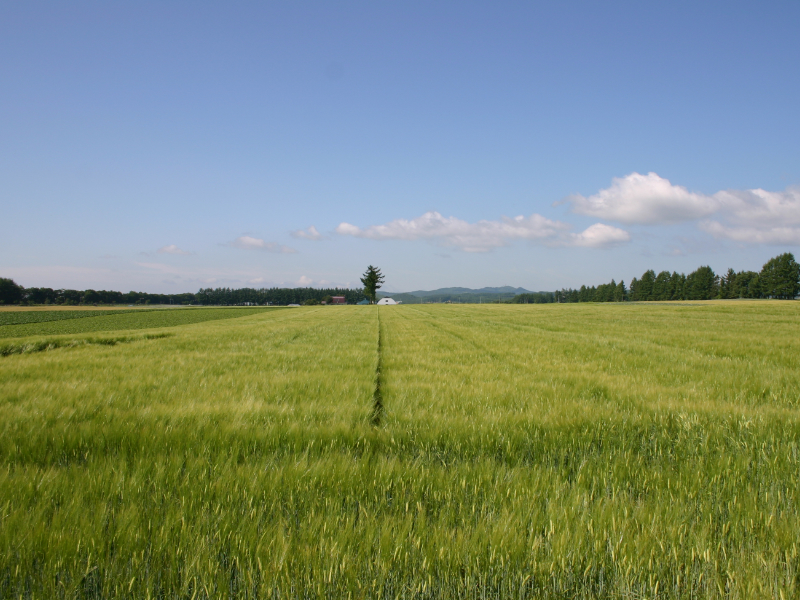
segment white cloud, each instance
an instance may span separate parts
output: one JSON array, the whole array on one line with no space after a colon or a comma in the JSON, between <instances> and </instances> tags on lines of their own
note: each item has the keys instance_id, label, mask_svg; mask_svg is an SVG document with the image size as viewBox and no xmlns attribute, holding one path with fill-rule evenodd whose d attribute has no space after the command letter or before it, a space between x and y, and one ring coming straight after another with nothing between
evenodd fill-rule
<instances>
[{"instance_id":1,"label":"white cloud","mask_svg":"<svg viewBox=\"0 0 800 600\"><path fill-rule=\"evenodd\" d=\"M297 286L300 287L309 287L313 284L313 280L310 278L304 275L303 274L297 282Z\"/></svg>"},{"instance_id":2,"label":"white cloud","mask_svg":"<svg viewBox=\"0 0 800 600\"><path fill-rule=\"evenodd\" d=\"M245 235L238 238L229 244L230 246L243 249L252 250L259 250L278 253L296 253L297 251L289 247L272 242L266 242L262 239L250 237Z\"/></svg>"},{"instance_id":3,"label":"white cloud","mask_svg":"<svg viewBox=\"0 0 800 600\"><path fill-rule=\"evenodd\" d=\"M572 245L584 247L597 248L606 247L628 242L632 239L627 231L618 228L600 223L596 223L580 233L569 235L569 239Z\"/></svg>"},{"instance_id":4,"label":"white cloud","mask_svg":"<svg viewBox=\"0 0 800 600\"><path fill-rule=\"evenodd\" d=\"M744 244L787 245L800 245L800 188L790 188L782 192L770 192L762 189L742 190L728 190L717 192L714 197L721 207L718 215L721 220L707 220L699 224L700 229L711 235L716 239L725 239Z\"/></svg>"},{"instance_id":5,"label":"white cloud","mask_svg":"<svg viewBox=\"0 0 800 600\"><path fill-rule=\"evenodd\" d=\"M700 224L700 228L710 234L717 239L726 239L740 243L751 244L778 245L800 245L800 227L754 227L750 226L730 227L716 221L707 221Z\"/></svg>"},{"instance_id":6,"label":"white cloud","mask_svg":"<svg viewBox=\"0 0 800 600\"><path fill-rule=\"evenodd\" d=\"M728 215L730 220L744 225L757 226L762 228L777 227L784 227L790 225L800 225L800 188L790 188L782 192L769 192L762 189L742 190L729 190L717 192L714 196L721 206L724 213Z\"/></svg>"},{"instance_id":7,"label":"white cloud","mask_svg":"<svg viewBox=\"0 0 800 600\"><path fill-rule=\"evenodd\" d=\"M534 214L529 217L519 216L512 218L504 217L498 221L482 220L472 224L455 217L443 217L439 212L428 212L412 220L398 219L383 225L374 225L363 229L348 223L342 223L335 229L338 234L378 240L388 239L399 240L416 240L421 239L438 241L441 245L455 247L468 252L485 252L520 239L535 241L554 246L578 246L598 248L630 241L630 235L624 230L599 223L592 225L580 234L569 233L570 225Z\"/></svg>"},{"instance_id":8,"label":"white cloud","mask_svg":"<svg viewBox=\"0 0 800 600\"><path fill-rule=\"evenodd\" d=\"M303 239L316 241L320 240L324 238L313 225L304 230L299 230L292 232L292 236L299 239Z\"/></svg>"},{"instance_id":9,"label":"white cloud","mask_svg":"<svg viewBox=\"0 0 800 600\"><path fill-rule=\"evenodd\" d=\"M572 211L579 214L630 224L669 224L694 220L708 216L721 207L718 200L708 196L691 192L684 187L671 184L669 180L660 177L652 172L645 175L634 173L621 178L613 178L611 186L587 198L581 195L575 195L566 199L572 206Z\"/></svg>"},{"instance_id":10,"label":"white cloud","mask_svg":"<svg viewBox=\"0 0 800 600\"><path fill-rule=\"evenodd\" d=\"M174 245L170 245L164 246L158 249L156 253L163 254L186 255L190 255L191 253L183 250L173 244Z\"/></svg>"},{"instance_id":11,"label":"white cloud","mask_svg":"<svg viewBox=\"0 0 800 600\"><path fill-rule=\"evenodd\" d=\"M468 252L485 252L497 247L508 245L511 241L521 239L557 243L565 232L570 228L568 224L548 219L535 213L529 217L518 216L513 218L504 217L498 221L481 220L475 223L470 223L455 217L443 217L440 213L431 211L411 220L403 219L396 219L384 225L374 225L363 229L348 223L342 223L335 229L338 234L378 240L417 240L421 239L436 241L445 246L452 246Z\"/></svg>"},{"instance_id":12,"label":"white cloud","mask_svg":"<svg viewBox=\"0 0 800 600\"><path fill-rule=\"evenodd\" d=\"M646 175L633 173L625 177L613 179L611 186L587 198L577 194L566 199L575 213L631 224L660 225L699 220L699 228L717 239L725 239L748 244L781 244L800 245L800 188L792 188L779 192L771 192L761 189L739 190L723 190L710 195L691 192L651 172Z\"/></svg>"}]
</instances>

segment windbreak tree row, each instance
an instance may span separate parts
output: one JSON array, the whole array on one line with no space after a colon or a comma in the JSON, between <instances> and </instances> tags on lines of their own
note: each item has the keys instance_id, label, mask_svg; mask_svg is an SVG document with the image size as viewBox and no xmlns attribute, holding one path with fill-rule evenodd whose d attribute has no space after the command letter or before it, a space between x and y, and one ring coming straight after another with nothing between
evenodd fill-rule
<instances>
[{"instance_id":1,"label":"windbreak tree row","mask_svg":"<svg viewBox=\"0 0 800 600\"><path fill-rule=\"evenodd\" d=\"M800 267L792 253L784 253L766 262L760 272L728 270L723 276L717 275L710 266L703 266L688 274L665 271L656 274L655 270L648 270L639 279L633 278L628 289L623 281L589 287L583 286L579 289L563 289L554 293L552 301L564 303L575 302L667 301L672 300L696 300L752 298L794 299L800 292ZM526 294L516 296L512 303L526 303Z\"/></svg>"},{"instance_id":2,"label":"windbreak tree row","mask_svg":"<svg viewBox=\"0 0 800 600\"><path fill-rule=\"evenodd\" d=\"M348 304L356 303L365 298L362 289L331 288L325 289L309 288L238 288L202 288L196 293L168 294L159 294L131 291L127 293L103 290L80 290L41 288L24 288L10 279L0 279L0 304L84 305L89 304L130 304L139 305L162 304L185 305L274 305L301 304L309 300L321 301L331 296L343 296Z\"/></svg>"},{"instance_id":3,"label":"windbreak tree row","mask_svg":"<svg viewBox=\"0 0 800 600\"><path fill-rule=\"evenodd\" d=\"M264 288L260 289L244 288L237 289L227 288L213 288L200 289L194 296L196 303L207 305L240 304L248 302L261 305L266 304L282 305L303 303L308 300L322 301L330 296L337 296L344 297L347 304L354 304L366 298L363 289L335 288L307 288Z\"/></svg>"}]
</instances>

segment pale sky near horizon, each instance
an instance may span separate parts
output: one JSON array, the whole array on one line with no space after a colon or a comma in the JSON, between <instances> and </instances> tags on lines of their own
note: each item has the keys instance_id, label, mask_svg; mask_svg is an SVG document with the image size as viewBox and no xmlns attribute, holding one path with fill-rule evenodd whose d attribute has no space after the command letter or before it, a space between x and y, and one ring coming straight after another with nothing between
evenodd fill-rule
<instances>
[{"instance_id":1,"label":"pale sky near horizon","mask_svg":"<svg viewBox=\"0 0 800 600\"><path fill-rule=\"evenodd\" d=\"M383 268L387 291L512 285L542 291L630 279L648 269L689 272L700 266L756 270L773 255L800 251L800 42L800 3L794 2L508 2L334 2L5 2L0 10L0 274L28 287L186 292L202 287L355 286L368 263Z\"/></svg>"}]
</instances>

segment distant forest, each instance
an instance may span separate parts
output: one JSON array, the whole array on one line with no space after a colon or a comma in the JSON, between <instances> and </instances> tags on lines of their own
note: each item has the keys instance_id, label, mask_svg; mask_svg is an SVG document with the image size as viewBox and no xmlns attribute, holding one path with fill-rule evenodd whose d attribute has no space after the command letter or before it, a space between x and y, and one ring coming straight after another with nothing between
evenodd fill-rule
<instances>
[{"instance_id":1,"label":"distant forest","mask_svg":"<svg viewBox=\"0 0 800 600\"><path fill-rule=\"evenodd\" d=\"M330 296L344 296L348 304L353 304L365 299L362 289L348 289L332 288L328 289L306 288L264 288L260 289L246 288L235 289L229 288L201 289L196 293L166 294L155 294L133 291L126 293L115 291L78 290L41 288L23 288L9 279L0 279L0 304L73 305L149 305L153 304L174 305L258 305L282 305L320 302Z\"/></svg>"},{"instance_id":2,"label":"distant forest","mask_svg":"<svg viewBox=\"0 0 800 600\"><path fill-rule=\"evenodd\" d=\"M564 289L551 293L519 294L509 302L519 303L656 301L752 298L794 299L800 292L800 267L791 253L785 253L771 259L764 264L760 272L729 270L720 277L708 266L702 266L688 275L665 271L656 274L654 270L648 270L639 279L633 278L628 289L623 280L618 283L613 280L609 283L591 287L583 286L579 289Z\"/></svg>"},{"instance_id":3,"label":"distant forest","mask_svg":"<svg viewBox=\"0 0 800 600\"><path fill-rule=\"evenodd\" d=\"M489 300L490 294L457 294L459 302L528 303L534 304L549 303L692 300L756 298L792 299L800 295L800 267L791 253L784 253L765 262L760 272L728 270L724 275L718 275L708 266L703 266L687 275L675 272L647 270L639 279L634 278L628 287L621 281L577 289L564 289L553 292L538 292L518 294L512 298L495 298ZM270 288L214 288L201 289L196 293L168 294L153 294L141 292L128 292L39 288L24 288L10 279L0 278L0 304L61 305L121 304L126 305L170 304L179 305L283 305L321 302L331 296L344 296L349 305L365 299L362 289Z\"/></svg>"}]
</instances>

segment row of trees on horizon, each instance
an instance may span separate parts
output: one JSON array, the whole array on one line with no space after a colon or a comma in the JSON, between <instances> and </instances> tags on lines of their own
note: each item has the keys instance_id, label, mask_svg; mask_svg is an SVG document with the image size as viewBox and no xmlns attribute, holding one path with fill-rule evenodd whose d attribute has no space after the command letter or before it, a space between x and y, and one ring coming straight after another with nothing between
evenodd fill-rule
<instances>
[{"instance_id":1,"label":"row of trees on horizon","mask_svg":"<svg viewBox=\"0 0 800 600\"><path fill-rule=\"evenodd\" d=\"M633 278L628 289L623 281L588 287L582 285L580 289L564 289L551 293L521 294L512 299L511 303L590 302L654 301L727 299L750 298L794 299L800 292L800 267L791 253L785 253L771 259L764 264L760 272L728 270L723 276L717 275L710 266L703 266L687 275L681 273L665 271L656 274L654 270L648 270L639 279Z\"/></svg>"},{"instance_id":2,"label":"row of trees on horizon","mask_svg":"<svg viewBox=\"0 0 800 600\"><path fill-rule=\"evenodd\" d=\"M639 279L633 278L628 289L623 281L575 289L521 294L510 300L497 302L524 303L650 301L758 298L793 299L800 294L800 267L791 253L785 253L771 259L764 264L760 272L729 270L720 277L708 266L703 266L687 275L675 272L647 270ZM196 293L168 294L153 294L141 292L128 292L39 288L24 288L10 279L0 278L0 304L73 305L102 304L106 305L125 304L139 305L160 304L195 305L277 305L302 304L308 301L321 302L331 296L344 296L347 304L354 304L368 297L374 301L374 290L366 294L364 289L319 288L202 288Z\"/></svg>"},{"instance_id":3,"label":"row of trees on horizon","mask_svg":"<svg viewBox=\"0 0 800 600\"><path fill-rule=\"evenodd\" d=\"M133 291L126 293L116 291L55 289L47 288L23 288L9 279L0 279L0 304L68 305L157 305L277 305L300 304L310 300L320 302L331 296L344 296L347 304L353 304L365 299L362 289L328 288L324 289L312 288L238 288L202 288L196 293L166 294L155 294Z\"/></svg>"}]
</instances>

